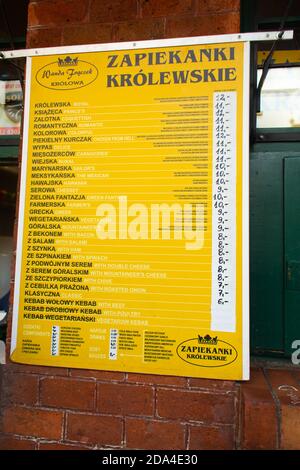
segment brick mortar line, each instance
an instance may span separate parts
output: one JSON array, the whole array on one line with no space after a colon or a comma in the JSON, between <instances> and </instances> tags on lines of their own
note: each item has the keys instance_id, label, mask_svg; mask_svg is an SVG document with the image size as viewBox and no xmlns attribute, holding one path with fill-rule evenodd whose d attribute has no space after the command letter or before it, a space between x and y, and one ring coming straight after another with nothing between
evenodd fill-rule
<instances>
[{"instance_id":1,"label":"brick mortar line","mask_svg":"<svg viewBox=\"0 0 300 470\"><path fill-rule=\"evenodd\" d=\"M31 443L35 445L39 449L40 445L49 443L56 444L64 444L74 446L79 445L88 449L114 448L119 449L126 449L127 447L126 439L122 440L122 444L113 446L110 444L97 444L91 443L91 444L68 438L57 439L57 440L42 437L34 436L25 436L18 434L1 433L0 436L9 439L14 439ZM190 445L190 428L192 427L187 424L184 426L186 450L188 450Z\"/></svg>"},{"instance_id":2,"label":"brick mortar line","mask_svg":"<svg viewBox=\"0 0 300 470\"><path fill-rule=\"evenodd\" d=\"M216 396L214 397L222 396L235 397L237 393L237 390L226 390L216 389L194 388L184 388L180 386L174 389L174 385L169 386L169 387L165 385L157 385L157 391L166 391L181 392L185 392L189 394L195 394L199 393L207 395Z\"/></svg>"},{"instance_id":3,"label":"brick mortar line","mask_svg":"<svg viewBox=\"0 0 300 470\"><path fill-rule=\"evenodd\" d=\"M238 391L236 399L237 401L235 411L235 417L233 429L234 429L234 440L235 450L241 450L242 436L243 428L242 430L243 424L243 403L242 392L242 388L241 384L239 384Z\"/></svg>"},{"instance_id":4,"label":"brick mortar line","mask_svg":"<svg viewBox=\"0 0 300 470\"><path fill-rule=\"evenodd\" d=\"M282 418L281 408L280 401L274 391L266 371L263 367L262 371L274 401L275 406L277 423L276 442L277 449L281 449L281 432L282 428L281 424Z\"/></svg>"},{"instance_id":5,"label":"brick mortar line","mask_svg":"<svg viewBox=\"0 0 300 470\"><path fill-rule=\"evenodd\" d=\"M72 373L72 370L77 370L72 368L66 372L66 375L42 374L39 372L23 370L13 370L7 363L3 366L8 366L4 373L4 381L6 374L13 375L15 374L20 375L28 375L36 377L41 381L46 379L63 380L69 381L73 380L81 382L101 384L124 385L132 386L133 385L143 387L155 387L161 390L194 392L195 393L199 392L207 394L222 395L226 395L239 394L239 383L236 384L236 389L231 389L227 390L225 389L211 388L211 389L204 386L191 385L189 381L195 377L187 377L187 382L185 385L163 384L158 384L154 382L141 382L128 379L126 376L122 379L103 379L95 377L68 375Z\"/></svg>"},{"instance_id":6,"label":"brick mortar line","mask_svg":"<svg viewBox=\"0 0 300 470\"><path fill-rule=\"evenodd\" d=\"M104 417L114 418L121 421L128 418L138 419L148 421L152 420L163 423L178 423L183 425L206 426L224 427L229 427L234 425L234 421L230 422L223 423L218 421L213 422L211 421L204 421L192 419L173 418L161 417L154 413L149 415L125 414L117 414L98 412L95 410L81 410L68 408L42 407L38 407L25 404L13 404L10 406L6 407L6 409L20 409L43 411L58 413L62 414L62 416L69 414L77 416L83 415L87 416L96 417ZM28 437L33 437L35 436L28 435Z\"/></svg>"},{"instance_id":7,"label":"brick mortar line","mask_svg":"<svg viewBox=\"0 0 300 470\"><path fill-rule=\"evenodd\" d=\"M12 434L5 432L1 432L0 435L0 437L11 438L13 437L14 438L18 440L32 442L32 443L36 443L37 441L37 437L29 437L18 434Z\"/></svg>"},{"instance_id":8,"label":"brick mortar line","mask_svg":"<svg viewBox=\"0 0 300 470\"><path fill-rule=\"evenodd\" d=\"M96 444L90 444L83 443L79 441L75 441L66 439L57 439L57 440L46 438L37 438L36 441L40 449L40 445L45 444L57 444L68 445L74 447L79 445L89 450L93 449L96 445Z\"/></svg>"},{"instance_id":9,"label":"brick mortar line","mask_svg":"<svg viewBox=\"0 0 300 470\"><path fill-rule=\"evenodd\" d=\"M210 394L219 395L227 395L229 396L238 394L238 388L230 390L222 389L215 388L211 389L206 388L202 387L191 386L186 389L187 391L196 392L206 393Z\"/></svg>"},{"instance_id":10,"label":"brick mortar line","mask_svg":"<svg viewBox=\"0 0 300 470\"><path fill-rule=\"evenodd\" d=\"M136 0L137 10L137 18L140 19L142 18L142 0Z\"/></svg>"},{"instance_id":11,"label":"brick mortar line","mask_svg":"<svg viewBox=\"0 0 300 470\"><path fill-rule=\"evenodd\" d=\"M65 376L53 375L41 375L39 376L41 380L42 381L43 381L47 379L56 380L66 381L68 382L72 381L76 381L84 383L93 383L95 384L97 379L90 377L92 378L86 377L88 378L82 377Z\"/></svg>"},{"instance_id":12,"label":"brick mortar line","mask_svg":"<svg viewBox=\"0 0 300 470\"><path fill-rule=\"evenodd\" d=\"M89 24L90 23L91 13L91 8L92 0L88 0L87 11L86 19L85 24Z\"/></svg>"},{"instance_id":13,"label":"brick mortar line","mask_svg":"<svg viewBox=\"0 0 300 470\"><path fill-rule=\"evenodd\" d=\"M127 436L126 421L126 417L124 416L122 420L122 430L121 443L121 447L125 449L127 448Z\"/></svg>"},{"instance_id":14,"label":"brick mortar line","mask_svg":"<svg viewBox=\"0 0 300 470\"><path fill-rule=\"evenodd\" d=\"M85 415L99 417L111 417L115 418L120 419L128 417L141 418L151 419L155 417L154 413L148 414L125 414L127 413L119 414L115 414L102 412L95 409L90 409L88 410L75 408L63 407L59 407L43 405L37 407L36 405L31 405L24 403L12 403L5 407L3 411L9 410L20 409L25 409L31 411L44 411L58 413L62 414L67 413L74 415ZM169 418L164 418L167 420Z\"/></svg>"},{"instance_id":15,"label":"brick mortar line","mask_svg":"<svg viewBox=\"0 0 300 470\"><path fill-rule=\"evenodd\" d=\"M73 446L79 445L88 449L112 448L117 448L121 449L121 446L113 446L108 444L106 445L91 444L83 443L77 440L67 439L69 438L63 439L56 439L58 440L34 436L36 437L29 437L18 434L0 433L0 437L8 438L10 439L12 438L16 440L29 442L35 444L35 446L39 448L41 444L48 444L46 443L55 444L64 444L68 445Z\"/></svg>"},{"instance_id":16,"label":"brick mortar line","mask_svg":"<svg viewBox=\"0 0 300 470\"><path fill-rule=\"evenodd\" d=\"M183 426L196 427L204 427L225 428L229 428L234 426L234 422L228 423L204 421L190 420L178 418L169 418L156 416L152 417L151 416L131 415L125 415L124 418L127 419L134 419L146 421L159 423L180 424Z\"/></svg>"},{"instance_id":17,"label":"brick mortar line","mask_svg":"<svg viewBox=\"0 0 300 470\"><path fill-rule=\"evenodd\" d=\"M7 433L0 434L0 438L2 436L6 438L13 438L21 441L25 441L29 442L34 443L37 445L41 444L39 443L49 442L53 443L70 444L79 445L92 447L99 446L104 446L106 445L111 447L114 445L108 444L99 444L82 442L79 440L73 440L68 438L64 439L63 438L59 438L56 440L42 436L32 435L22 435L13 433L9 433L5 432ZM122 444L120 445L115 445L114 447L118 448L122 448Z\"/></svg>"},{"instance_id":18,"label":"brick mortar line","mask_svg":"<svg viewBox=\"0 0 300 470\"><path fill-rule=\"evenodd\" d=\"M66 445L72 447L78 446L83 447L87 450L91 450L95 447L91 443L90 447L88 444L81 443L80 441L71 441L61 440L55 441L51 440L39 439L38 441L39 445L39 449L40 451L40 446L46 444L53 444Z\"/></svg>"},{"instance_id":19,"label":"brick mortar line","mask_svg":"<svg viewBox=\"0 0 300 470\"><path fill-rule=\"evenodd\" d=\"M94 410L96 411L98 409L98 405L100 402L100 397L99 399L100 393L98 385L97 387L97 382L95 382L94 399Z\"/></svg>"},{"instance_id":20,"label":"brick mortar line","mask_svg":"<svg viewBox=\"0 0 300 470\"><path fill-rule=\"evenodd\" d=\"M38 387L37 407L38 406L42 405L41 404L42 387L42 380L40 376L37 376L38 385L37 389Z\"/></svg>"},{"instance_id":21,"label":"brick mortar line","mask_svg":"<svg viewBox=\"0 0 300 470\"><path fill-rule=\"evenodd\" d=\"M67 420L68 418L66 410L63 414L62 424L61 439L62 440L64 440L67 436Z\"/></svg>"},{"instance_id":22,"label":"brick mortar line","mask_svg":"<svg viewBox=\"0 0 300 470\"><path fill-rule=\"evenodd\" d=\"M238 388L235 390L211 389L202 387L192 386L160 384L145 382L126 381L126 379L104 379L102 380L95 377L90 377L62 375L42 375L37 372L15 371L6 371L5 374L12 375L29 375L38 378L39 384L39 395L41 390L41 383L47 379L70 382L75 381L99 385L103 384L106 385L124 385L129 387L132 386L143 388L152 388L154 387L159 391L165 390L166 391L197 393L218 396L230 396L238 394Z\"/></svg>"},{"instance_id":23,"label":"brick mortar line","mask_svg":"<svg viewBox=\"0 0 300 470\"><path fill-rule=\"evenodd\" d=\"M75 26L84 26L86 25L91 27L93 26L106 24L109 25L114 25L130 23L134 22L138 23L142 20L151 22L156 21L160 21L164 23L169 20L178 19L204 18L214 16L218 16L236 13L241 12L238 10L226 10L219 12L209 12L201 14L189 14L167 15L157 16L138 17L130 19L126 19L118 21L113 21L83 22L81 21L68 24L50 25L52 24L36 25L32 26L28 24L27 33L30 33L31 31L47 29L54 29L58 30L71 28Z\"/></svg>"},{"instance_id":24,"label":"brick mortar line","mask_svg":"<svg viewBox=\"0 0 300 470\"><path fill-rule=\"evenodd\" d=\"M127 385L132 384L138 386L142 386L159 387L174 387L174 385L164 385L166 384L160 385L156 383L150 382L139 382L129 381L127 382L123 382ZM177 386L177 390L187 390L186 388L182 388L182 386Z\"/></svg>"},{"instance_id":25,"label":"brick mortar line","mask_svg":"<svg viewBox=\"0 0 300 470\"><path fill-rule=\"evenodd\" d=\"M167 32L167 17L164 17L163 20L163 36L165 39Z\"/></svg>"},{"instance_id":26,"label":"brick mortar line","mask_svg":"<svg viewBox=\"0 0 300 470\"><path fill-rule=\"evenodd\" d=\"M159 417L158 413L158 409L157 404L158 406L157 388L155 385L153 388L154 396L153 395L154 408L154 418L158 418Z\"/></svg>"},{"instance_id":27,"label":"brick mortar line","mask_svg":"<svg viewBox=\"0 0 300 470\"><path fill-rule=\"evenodd\" d=\"M185 450L189 450L190 442L190 428L191 428L190 426L186 424L185 427L185 432L184 430L185 434L184 436L185 446Z\"/></svg>"},{"instance_id":28,"label":"brick mortar line","mask_svg":"<svg viewBox=\"0 0 300 470\"><path fill-rule=\"evenodd\" d=\"M72 380L89 383L105 383L111 384L112 381L114 385L115 384L126 384L125 379L99 379L95 377L76 376L68 375L60 375L46 374L42 374L38 372L34 372L23 370L16 370L5 370L5 374L12 375L26 375L33 376L39 378L42 382L44 379L65 380L70 381ZM144 384L140 383L136 383L138 385L148 385L147 383ZM135 384L133 381L127 384ZM149 384L150 387L153 384Z\"/></svg>"},{"instance_id":29,"label":"brick mortar line","mask_svg":"<svg viewBox=\"0 0 300 470\"><path fill-rule=\"evenodd\" d=\"M211 16L218 16L226 14L239 13L240 13L240 10L225 9L227 10L219 11L211 11L202 13L190 14L169 15L165 15L161 17L148 17L152 19L159 18L174 19L178 19L183 18L183 19L190 18L203 18Z\"/></svg>"},{"instance_id":30,"label":"brick mortar line","mask_svg":"<svg viewBox=\"0 0 300 470\"><path fill-rule=\"evenodd\" d=\"M97 382L95 381L93 381L94 385L93 400L93 409L96 410L97 410L99 400L98 391Z\"/></svg>"},{"instance_id":31,"label":"brick mortar line","mask_svg":"<svg viewBox=\"0 0 300 470\"><path fill-rule=\"evenodd\" d=\"M163 390L168 391L179 392L202 393L206 394L219 396L220 395L225 396L229 396L236 395L237 390L231 390L211 389L195 387L190 388L180 385L176 386L172 385L167 385L163 384L161 385L154 383L142 382L144 383L138 382L130 382L123 380L124 381L118 380L120 381L114 380L106 380L96 379L96 384L109 384L114 383L111 385L125 385L129 387L132 386L143 388L155 388L159 391ZM88 382L93 383L91 379L81 380ZM53 376L56 378L66 378L63 376ZM50 377L49 375L44 377Z\"/></svg>"},{"instance_id":32,"label":"brick mortar line","mask_svg":"<svg viewBox=\"0 0 300 470\"><path fill-rule=\"evenodd\" d=\"M35 442L34 443L38 444L41 439L51 439L44 436L32 435L24 435L12 432L13 433L10 433L6 431L5 433L0 433L0 437L3 436L9 438L14 438L23 441Z\"/></svg>"}]
</instances>

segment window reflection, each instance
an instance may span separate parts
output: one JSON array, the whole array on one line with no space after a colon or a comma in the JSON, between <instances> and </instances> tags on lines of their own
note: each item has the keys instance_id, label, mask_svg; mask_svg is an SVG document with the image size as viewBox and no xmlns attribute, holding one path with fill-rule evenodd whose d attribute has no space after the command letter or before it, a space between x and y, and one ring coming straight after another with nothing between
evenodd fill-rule
<instances>
[{"instance_id":1,"label":"window reflection","mask_svg":"<svg viewBox=\"0 0 300 470\"><path fill-rule=\"evenodd\" d=\"M3 136L15 135L15 136L20 134L20 126L22 115L22 89L19 80L0 80L0 135Z\"/></svg>"},{"instance_id":2,"label":"window reflection","mask_svg":"<svg viewBox=\"0 0 300 470\"><path fill-rule=\"evenodd\" d=\"M300 127L300 67L282 67L269 70L264 84L262 89L261 98L261 112L257 116L257 128L296 127ZM258 70L258 83L263 70Z\"/></svg>"}]
</instances>

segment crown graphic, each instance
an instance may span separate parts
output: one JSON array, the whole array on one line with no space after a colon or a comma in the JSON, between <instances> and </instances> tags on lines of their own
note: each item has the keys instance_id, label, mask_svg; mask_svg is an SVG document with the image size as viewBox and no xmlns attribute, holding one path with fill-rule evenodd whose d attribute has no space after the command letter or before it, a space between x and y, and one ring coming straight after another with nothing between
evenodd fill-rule
<instances>
[{"instance_id":1,"label":"crown graphic","mask_svg":"<svg viewBox=\"0 0 300 470\"><path fill-rule=\"evenodd\" d=\"M203 337L203 336L198 335L198 342L201 344L211 344L216 345L218 342L218 337L212 337L208 334Z\"/></svg>"},{"instance_id":2,"label":"crown graphic","mask_svg":"<svg viewBox=\"0 0 300 470\"><path fill-rule=\"evenodd\" d=\"M70 66L74 66L78 65L78 57L74 58L69 57L71 56L67 56L64 58L58 58L58 66L63 67Z\"/></svg>"}]
</instances>

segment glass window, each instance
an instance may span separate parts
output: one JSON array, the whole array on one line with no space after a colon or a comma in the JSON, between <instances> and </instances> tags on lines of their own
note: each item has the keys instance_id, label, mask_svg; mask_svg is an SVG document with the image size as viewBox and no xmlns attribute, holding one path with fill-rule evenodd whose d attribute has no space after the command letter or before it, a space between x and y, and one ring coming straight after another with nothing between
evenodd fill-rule
<instances>
[{"instance_id":1,"label":"glass window","mask_svg":"<svg viewBox=\"0 0 300 470\"><path fill-rule=\"evenodd\" d=\"M283 128L300 127L300 66L298 67L280 67L269 70L261 92L261 112L257 114L257 128ZM262 74L262 70L258 70L258 83Z\"/></svg>"},{"instance_id":2,"label":"glass window","mask_svg":"<svg viewBox=\"0 0 300 470\"><path fill-rule=\"evenodd\" d=\"M12 136L10 135L18 136L20 133L20 126L22 114L22 90L20 82L17 80L0 80L0 136Z\"/></svg>"}]
</instances>

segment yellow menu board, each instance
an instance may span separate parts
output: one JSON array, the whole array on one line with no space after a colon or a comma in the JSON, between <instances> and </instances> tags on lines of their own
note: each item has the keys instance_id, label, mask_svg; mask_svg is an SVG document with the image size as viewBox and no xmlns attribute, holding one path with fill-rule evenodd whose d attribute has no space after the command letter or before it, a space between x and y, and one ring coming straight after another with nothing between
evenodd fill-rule
<instances>
[{"instance_id":1,"label":"yellow menu board","mask_svg":"<svg viewBox=\"0 0 300 470\"><path fill-rule=\"evenodd\" d=\"M243 42L215 43L201 44L186 40L179 46L164 40L154 46L139 47L139 43L98 48L80 46L77 52L60 52L55 55L40 55L27 59L27 68L22 167L11 353L12 361L29 364L227 379L248 379L248 140L249 44Z\"/></svg>"}]
</instances>

